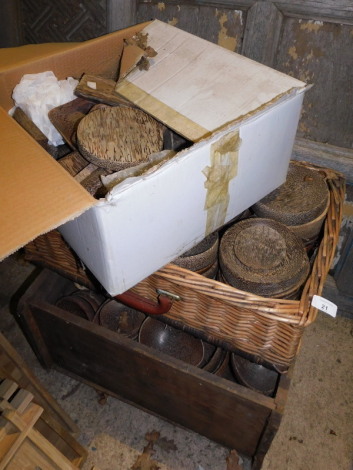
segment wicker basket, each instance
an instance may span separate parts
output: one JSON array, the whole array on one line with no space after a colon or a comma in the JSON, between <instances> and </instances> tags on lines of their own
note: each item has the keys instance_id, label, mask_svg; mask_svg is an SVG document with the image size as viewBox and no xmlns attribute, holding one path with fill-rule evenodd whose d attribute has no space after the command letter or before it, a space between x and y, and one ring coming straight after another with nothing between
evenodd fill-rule
<instances>
[{"instance_id":1,"label":"wicker basket","mask_svg":"<svg viewBox=\"0 0 353 470\"><path fill-rule=\"evenodd\" d=\"M296 162L320 172L324 175L330 190L330 204L323 229L321 241L318 247L309 277L303 289L300 300L272 299L253 295L171 264L164 267L135 286L131 291L151 300L156 300L156 289L162 289L180 296L181 300L174 302L169 312L163 316L166 321L191 332L211 342L250 357L255 360L273 365L280 371L286 370L297 353L304 328L315 320L318 311L310 305L313 295L320 295L333 259L338 239L342 217L342 210L345 192L345 181L342 175L330 169L313 166L303 162ZM38 252L38 239L26 246L27 259L53 269L91 288L91 282L82 270L79 277L76 271L78 265L77 260L67 259L63 252L69 253L72 258L72 252L55 231L40 237L41 250ZM46 255L45 244L51 245L51 252ZM53 249L53 236L57 247Z\"/></svg>"}]
</instances>

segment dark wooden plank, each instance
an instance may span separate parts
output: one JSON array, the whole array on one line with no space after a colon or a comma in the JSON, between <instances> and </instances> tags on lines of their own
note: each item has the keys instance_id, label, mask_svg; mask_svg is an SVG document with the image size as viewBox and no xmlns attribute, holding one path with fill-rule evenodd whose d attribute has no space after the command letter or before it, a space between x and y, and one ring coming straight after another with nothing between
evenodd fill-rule
<instances>
[{"instance_id":1,"label":"dark wooden plank","mask_svg":"<svg viewBox=\"0 0 353 470\"><path fill-rule=\"evenodd\" d=\"M87 74L84 74L81 79L75 90L76 95L96 102L114 106L121 105L127 106L134 107L132 104L122 97L121 97L115 93L116 82L113 80L105 79L101 77ZM95 84L96 89L91 87L93 86L89 86L90 82Z\"/></svg>"},{"instance_id":2,"label":"dark wooden plank","mask_svg":"<svg viewBox=\"0 0 353 470\"><path fill-rule=\"evenodd\" d=\"M13 117L18 123L33 139L51 155L56 159L61 157L69 152L69 147L64 144L56 147L57 146L50 145L47 138L42 132L27 115L23 112L21 108L17 107L14 112Z\"/></svg>"},{"instance_id":3,"label":"dark wooden plank","mask_svg":"<svg viewBox=\"0 0 353 470\"><path fill-rule=\"evenodd\" d=\"M21 21L20 0L2 0L0 3L0 25L1 23L0 32L0 47L14 47L23 44L23 33L21 27Z\"/></svg>"},{"instance_id":4,"label":"dark wooden plank","mask_svg":"<svg viewBox=\"0 0 353 470\"><path fill-rule=\"evenodd\" d=\"M278 8L281 9L284 14L304 18L314 18L318 20L322 19L326 21L337 22L344 24L353 24L353 6L350 0L281 0L275 2Z\"/></svg>"},{"instance_id":5,"label":"dark wooden plank","mask_svg":"<svg viewBox=\"0 0 353 470\"><path fill-rule=\"evenodd\" d=\"M252 470L260 470L264 459L277 432L279 428L282 419L290 385L294 367L293 363L288 371L288 373L281 376L275 400L276 409L272 411L266 427L257 447L253 462Z\"/></svg>"},{"instance_id":6,"label":"dark wooden plank","mask_svg":"<svg viewBox=\"0 0 353 470\"><path fill-rule=\"evenodd\" d=\"M22 26L24 33L25 43L61 42L84 41L107 33L107 9L106 0L98 0L86 2L59 0L52 2L45 0L21 0Z\"/></svg>"},{"instance_id":7,"label":"dark wooden plank","mask_svg":"<svg viewBox=\"0 0 353 470\"><path fill-rule=\"evenodd\" d=\"M301 119L298 130L298 136L304 138L337 146L351 148L353 139L351 122L353 121L353 95L351 91L351 78L353 70L352 26L310 20L305 20L286 17L283 22L283 30L274 65L276 69L314 85L305 95Z\"/></svg>"},{"instance_id":8,"label":"dark wooden plank","mask_svg":"<svg viewBox=\"0 0 353 470\"><path fill-rule=\"evenodd\" d=\"M294 160L305 161L324 167L331 168L344 174L347 182L349 183L353 183L353 150L348 148L344 148L318 142L311 141L307 139L297 138L295 141L291 158Z\"/></svg>"},{"instance_id":9,"label":"dark wooden plank","mask_svg":"<svg viewBox=\"0 0 353 470\"><path fill-rule=\"evenodd\" d=\"M234 448L249 456L253 455L271 410L274 406L273 400L246 389L236 384L214 376L162 354L158 354L152 350L103 328L44 304L30 305L34 317L54 361L59 367L100 386L141 406L227 446Z\"/></svg>"},{"instance_id":10,"label":"dark wooden plank","mask_svg":"<svg viewBox=\"0 0 353 470\"><path fill-rule=\"evenodd\" d=\"M158 19L173 25L188 32L215 43L235 52L240 52L242 45L242 40L245 22L245 13L233 5L229 8L209 6L207 2L195 4L188 3L181 5L170 2L154 2L152 3L142 3L138 6L137 15L137 21L140 22L150 19Z\"/></svg>"},{"instance_id":11,"label":"dark wooden plank","mask_svg":"<svg viewBox=\"0 0 353 470\"><path fill-rule=\"evenodd\" d=\"M347 296L349 296L353 299L353 229L351 228L346 239L345 244L341 253L340 259L336 268L334 276L338 290Z\"/></svg>"},{"instance_id":12,"label":"dark wooden plank","mask_svg":"<svg viewBox=\"0 0 353 470\"><path fill-rule=\"evenodd\" d=\"M134 25L136 22L136 15L137 1L135 0L125 1L127 0L107 0L107 24L108 32L112 32L116 30L122 29Z\"/></svg>"},{"instance_id":13,"label":"dark wooden plank","mask_svg":"<svg viewBox=\"0 0 353 470\"><path fill-rule=\"evenodd\" d=\"M242 54L252 59L269 66L273 64L276 51L278 47L283 17L281 13L272 2L257 2L252 6L248 12L242 51Z\"/></svg>"},{"instance_id":14,"label":"dark wooden plank","mask_svg":"<svg viewBox=\"0 0 353 470\"><path fill-rule=\"evenodd\" d=\"M237 9L238 8L246 9L251 7L258 0L183 0L181 3L180 0L168 0L164 2L160 2L157 0L137 0L138 7L143 4L152 4L165 3L165 5L178 5L182 8L183 5L206 6L217 8L223 8L221 7ZM163 6L160 7L163 8Z\"/></svg>"},{"instance_id":15,"label":"dark wooden plank","mask_svg":"<svg viewBox=\"0 0 353 470\"><path fill-rule=\"evenodd\" d=\"M333 276L328 276L325 283L323 291L322 296L337 305L338 308L337 315L342 316L353 319L353 296L347 295L341 292L338 288L335 280Z\"/></svg>"}]
</instances>

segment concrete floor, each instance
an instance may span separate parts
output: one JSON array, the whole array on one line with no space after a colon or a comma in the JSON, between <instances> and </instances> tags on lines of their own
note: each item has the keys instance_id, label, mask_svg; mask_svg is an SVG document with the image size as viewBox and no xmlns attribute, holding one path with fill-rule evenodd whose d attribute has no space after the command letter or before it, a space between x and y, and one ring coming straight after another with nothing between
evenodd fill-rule
<instances>
[{"instance_id":1,"label":"concrete floor","mask_svg":"<svg viewBox=\"0 0 353 470\"><path fill-rule=\"evenodd\" d=\"M241 468L226 462L230 450L194 433L177 427L113 398L109 397L104 405L100 404L95 390L53 370L47 372L39 364L10 313L9 301L18 288L33 270L32 266L24 262L19 255L13 255L0 264L0 327L2 332L23 357L41 382L80 427L82 433L78 438L89 450L88 460L82 469L91 470L95 465L95 470L228 470L249 469L249 462L245 459ZM317 321L306 329L294 369L294 374L282 423L263 464L263 470L353 470L353 322L350 318L339 316L335 319L320 313ZM157 431L152 458L156 465L138 463L144 448L147 444L146 434Z\"/></svg>"}]
</instances>

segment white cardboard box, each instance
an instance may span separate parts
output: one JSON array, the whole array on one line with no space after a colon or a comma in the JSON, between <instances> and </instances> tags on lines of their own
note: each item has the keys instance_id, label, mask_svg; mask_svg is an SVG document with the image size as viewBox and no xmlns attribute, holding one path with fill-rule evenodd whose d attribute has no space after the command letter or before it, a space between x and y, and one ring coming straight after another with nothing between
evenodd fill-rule
<instances>
[{"instance_id":1,"label":"white cardboard box","mask_svg":"<svg viewBox=\"0 0 353 470\"><path fill-rule=\"evenodd\" d=\"M142 29L148 36L148 44L158 52L151 60L149 70L135 70L119 84L119 93L195 143L148 174L127 179L114 188L104 200L95 201L54 161L6 116L1 116L0 140L7 140L6 152L0 151L0 166L11 180L6 190L7 201L12 194L16 201L17 221L22 217L15 239L11 244L11 226L16 227L15 217L6 211L7 231L0 245L3 257L39 234L60 225L61 233L83 261L110 294L116 295L125 291L199 242L208 234L220 227L284 182L295 136L305 89L304 83L159 21L154 21L87 42L53 54L0 71L0 77L8 92L0 99L5 109L10 105L8 94L24 73L53 70L60 79L70 75L78 78L83 72L111 77L117 69L124 39ZM14 174L20 162L26 167L21 178ZM38 186L33 196L33 185L24 185L23 174ZM11 147L6 129L10 129L17 143ZM30 217L23 205L25 199L36 216ZM18 155L25 147L28 159ZM18 161L14 164L13 153Z\"/></svg>"}]
</instances>

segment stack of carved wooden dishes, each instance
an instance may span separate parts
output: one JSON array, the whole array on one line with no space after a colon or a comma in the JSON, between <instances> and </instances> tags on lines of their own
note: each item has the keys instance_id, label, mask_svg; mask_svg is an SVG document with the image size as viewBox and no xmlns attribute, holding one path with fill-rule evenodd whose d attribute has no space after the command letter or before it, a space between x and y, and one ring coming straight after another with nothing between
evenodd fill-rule
<instances>
[{"instance_id":1,"label":"stack of carved wooden dishes","mask_svg":"<svg viewBox=\"0 0 353 470\"><path fill-rule=\"evenodd\" d=\"M101 295L87 290L77 290L77 291L59 298L56 302L56 306L73 314L92 321L96 313L100 306L104 301L105 298Z\"/></svg>"},{"instance_id":2,"label":"stack of carved wooden dishes","mask_svg":"<svg viewBox=\"0 0 353 470\"><path fill-rule=\"evenodd\" d=\"M106 328L133 339L137 338L141 324L145 320L146 316L144 313L124 305L112 299L107 299L97 312L95 317L94 322Z\"/></svg>"},{"instance_id":3,"label":"stack of carved wooden dishes","mask_svg":"<svg viewBox=\"0 0 353 470\"><path fill-rule=\"evenodd\" d=\"M327 213L330 200L329 189L322 175L318 172L291 162L289 168L286 182L257 203L252 207L253 211L257 216L271 218L284 224L300 237L302 238L306 246L309 248L314 244L319 234Z\"/></svg>"},{"instance_id":4,"label":"stack of carved wooden dishes","mask_svg":"<svg viewBox=\"0 0 353 470\"><path fill-rule=\"evenodd\" d=\"M135 166L140 163L148 162L150 155L163 150L163 138L164 126L146 113L136 108L100 106L80 120L77 129L77 143L79 150L86 159L97 166L116 171Z\"/></svg>"},{"instance_id":5,"label":"stack of carved wooden dishes","mask_svg":"<svg viewBox=\"0 0 353 470\"><path fill-rule=\"evenodd\" d=\"M235 224L226 231L221 239L219 251L219 261L220 267L219 280L241 290L265 297L286 298L296 298L301 287L309 275L309 260L302 240L293 233L284 225L274 220L262 218L249 218Z\"/></svg>"},{"instance_id":6,"label":"stack of carved wooden dishes","mask_svg":"<svg viewBox=\"0 0 353 470\"><path fill-rule=\"evenodd\" d=\"M204 347L204 356L202 364L199 366L203 369L211 373L215 373L219 368L223 361L226 353L227 352L220 347L217 347L210 343L203 341Z\"/></svg>"},{"instance_id":7,"label":"stack of carved wooden dishes","mask_svg":"<svg viewBox=\"0 0 353 470\"><path fill-rule=\"evenodd\" d=\"M194 366L201 366L204 360L204 354L205 354L203 341L186 332L168 325L151 317L147 317L140 329L138 337L139 342L143 344Z\"/></svg>"},{"instance_id":8,"label":"stack of carved wooden dishes","mask_svg":"<svg viewBox=\"0 0 353 470\"><path fill-rule=\"evenodd\" d=\"M213 233L204 238L201 242L191 249L187 251L182 255L173 261L173 263L181 267L195 272L208 278L215 278L218 271L218 257L219 237L218 232L213 232Z\"/></svg>"},{"instance_id":9,"label":"stack of carved wooden dishes","mask_svg":"<svg viewBox=\"0 0 353 470\"><path fill-rule=\"evenodd\" d=\"M235 378L237 382L251 389L269 396L273 395L276 389L277 383L279 378L279 374L273 370L267 368L260 364L251 361L233 353L231 353L230 358L231 367Z\"/></svg>"}]
</instances>

